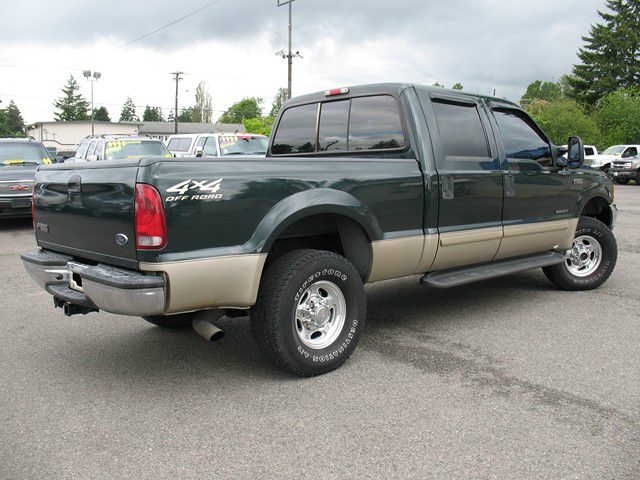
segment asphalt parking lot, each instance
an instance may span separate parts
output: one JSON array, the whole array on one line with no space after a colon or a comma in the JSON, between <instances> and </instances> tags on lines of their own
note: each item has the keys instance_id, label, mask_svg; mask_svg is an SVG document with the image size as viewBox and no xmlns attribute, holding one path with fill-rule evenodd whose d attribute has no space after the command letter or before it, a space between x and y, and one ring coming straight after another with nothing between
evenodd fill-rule
<instances>
[{"instance_id":1,"label":"asphalt parking lot","mask_svg":"<svg viewBox=\"0 0 640 480\"><path fill-rule=\"evenodd\" d=\"M314 379L296 379L280 373L261 360L250 337L247 318L219 322L228 335L218 344L208 345L190 329L178 332L161 330L139 319L103 313L67 318L53 309L51 297L33 286L22 268L18 253L35 247L30 220L0 222L1 317L0 328L0 479L71 478L497 478L607 479L640 478L640 186L617 186L619 259L615 273L597 292L566 293L555 290L539 270L442 292L419 286L416 278L368 286L368 315L365 335L352 359L340 370Z\"/></svg>"}]
</instances>

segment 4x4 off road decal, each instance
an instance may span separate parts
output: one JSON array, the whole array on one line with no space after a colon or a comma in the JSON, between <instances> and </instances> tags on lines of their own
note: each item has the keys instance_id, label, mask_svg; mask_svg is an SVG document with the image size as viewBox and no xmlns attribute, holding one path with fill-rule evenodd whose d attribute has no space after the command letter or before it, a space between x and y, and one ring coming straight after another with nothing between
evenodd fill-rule
<instances>
[{"instance_id":1,"label":"4x4 off road decal","mask_svg":"<svg viewBox=\"0 0 640 480\"><path fill-rule=\"evenodd\" d=\"M165 199L168 202L190 200L221 200L224 194L218 193L221 187L223 178L212 181L206 180L201 181L190 179L185 180L166 189L166 192L178 194L173 196L169 196ZM189 193L196 190L198 193Z\"/></svg>"}]
</instances>

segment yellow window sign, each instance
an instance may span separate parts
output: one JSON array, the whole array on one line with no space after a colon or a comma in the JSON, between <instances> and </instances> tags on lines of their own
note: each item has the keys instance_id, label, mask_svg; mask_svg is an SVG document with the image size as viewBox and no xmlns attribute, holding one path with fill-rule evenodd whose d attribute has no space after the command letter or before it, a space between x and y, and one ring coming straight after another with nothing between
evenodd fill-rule
<instances>
[{"instance_id":1,"label":"yellow window sign","mask_svg":"<svg viewBox=\"0 0 640 480\"><path fill-rule=\"evenodd\" d=\"M46 158L42 158L42 160L43 164L48 165L52 164L52 162L50 158L44 157Z\"/></svg>"}]
</instances>

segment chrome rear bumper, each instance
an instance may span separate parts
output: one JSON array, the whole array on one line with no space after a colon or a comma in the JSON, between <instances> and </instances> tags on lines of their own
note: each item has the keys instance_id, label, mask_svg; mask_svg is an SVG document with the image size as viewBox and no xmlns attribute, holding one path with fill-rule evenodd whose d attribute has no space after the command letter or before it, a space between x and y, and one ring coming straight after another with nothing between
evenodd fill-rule
<instances>
[{"instance_id":1,"label":"chrome rear bumper","mask_svg":"<svg viewBox=\"0 0 640 480\"><path fill-rule=\"evenodd\" d=\"M57 306L60 302L98 309L117 314L136 316L162 315L165 309L165 281L163 276L150 275L100 264L93 266L74 261L71 257L46 250L39 250L34 252L28 252L21 255L24 267L34 282L54 296Z\"/></svg>"}]
</instances>

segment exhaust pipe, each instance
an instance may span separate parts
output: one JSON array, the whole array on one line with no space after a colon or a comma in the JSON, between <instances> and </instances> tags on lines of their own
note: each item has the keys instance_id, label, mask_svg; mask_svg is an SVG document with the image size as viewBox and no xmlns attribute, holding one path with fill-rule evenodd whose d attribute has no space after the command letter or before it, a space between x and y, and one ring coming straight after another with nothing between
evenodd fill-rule
<instances>
[{"instance_id":1,"label":"exhaust pipe","mask_svg":"<svg viewBox=\"0 0 640 480\"><path fill-rule=\"evenodd\" d=\"M216 321L226 313L222 310L215 310L213 311L204 311L196 315L192 321L192 325L195 331L206 340L210 342L216 342L223 338L225 334L221 329L212 324L213 321Z\"/></svg>"}]
</instances>

